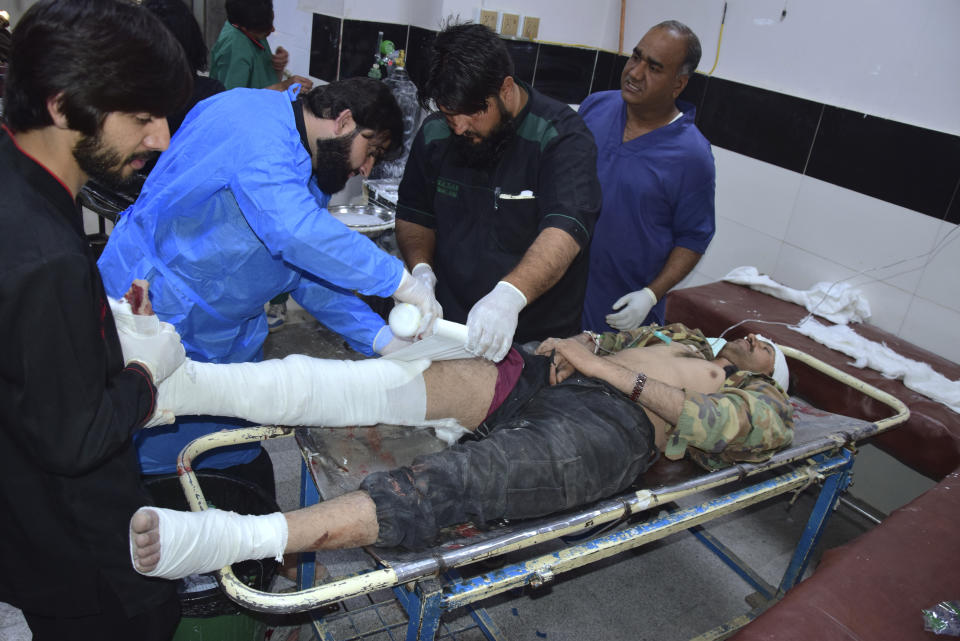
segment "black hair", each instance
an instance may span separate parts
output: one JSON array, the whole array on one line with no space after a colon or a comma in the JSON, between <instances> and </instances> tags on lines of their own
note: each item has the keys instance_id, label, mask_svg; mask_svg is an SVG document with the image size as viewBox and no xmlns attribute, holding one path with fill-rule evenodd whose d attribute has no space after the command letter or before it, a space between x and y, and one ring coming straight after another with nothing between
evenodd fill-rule
<instances>
[{"instance_id":1,"label":"black hair","mask_svg":"<svg viewBox=\"0 0 960 641\"><path fill-rule=\"evenodd\" d=\"M484 25L468 23L450 25L436 35L433 45L426 75L417 97L422 107L428 109L431 100L438 106L455 113L469 114L485 110L487 106L487 98L497 95L505 78L514 75L513 62L505 45L499 36Z\"/></svg>"},{"instance_id":2,"label":"black hair","mask_svg":"<svg viewBox=\"0 0 960 641\"><path fill-rule=\"evenodd\" d=\"M174 36L183 48L188 62L194 72L204 71L208 69L208 50L199 26L191 10L183 0L143 0L142 5L161 20Z\"/></svg>"},{"instance_id":3,"label":"black hair","mask_svg":"<svg viewBox=\"0 0 960 641\"><path fill-rule=\"evenodd\" d=\"M318 118L335 119L344 109L349 109L359 129L371 129L377 134L390 134L390 145L388 151L397 151L403 148L403 115L398 103L387 85L378 80L367 77L355 77L324 85L317 86L303 96L303 102L312 114Z\"/></svg>"},{"instance_id":4,"label":"black hair","mask_svg":"<svg viewBox=\"0 0 960 641\"><path fill-rule=\"evenodd\" d=\"M269 32L273 27L274 13L272 0L226 0L225 7L228 22L239 27L243 27L252 31L262 31Z\"/></svg>"},{"instance_id":5,"label":"black hair","mask_svg":"<svg viewBox=\"0 0 960 641\"><path fill-rule=\"evenodd\" d=\"M96 135L109 112L148 113L160 118L184 105L192 92L192 75L181 47L171 33L148 11L131 2L120 0L42 0L29 8L15 28L5 90L5 119L14 131L26 131L53 125L47 106L47 100L61 93L60 106L70 128L90 136Z\"/></svg>"},{"instance_id":6,"label":"black hair","mask_svg":"<svg viewBox=\"0 0 960 641\"><path fill-rule=\"evenodd\" d=\"M652 29L663 29L671 31L682 37L686 40L686 50L684 59L680 69L680 75L692 75L695 71L701 58L702 52L700 41L694 32L687 25L675 20L668 20L655 25Z\"/></svg>"}]
</instances>

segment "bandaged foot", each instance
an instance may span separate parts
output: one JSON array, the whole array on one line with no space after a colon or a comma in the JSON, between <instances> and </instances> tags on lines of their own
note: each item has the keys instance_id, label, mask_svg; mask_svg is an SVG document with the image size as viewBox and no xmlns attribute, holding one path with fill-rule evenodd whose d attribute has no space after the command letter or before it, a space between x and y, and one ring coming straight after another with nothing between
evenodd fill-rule
<instances>
[{"instance_id":1,"label":"bandaged foot","mask_svg":"<svg viewBox=\"0 0 960 641\"><path fill-rule=\"evenodd\" d=\"M275 558L282 561L288 535L286 518L280 512L261 516L245 515L214 509L197 512L185 512L153 507L144 507L136 512L130 521L130 550L133 567L142 575L171 579L178 579L193 574L214 571L236 562L250 559Z\"/></svg>"}]
</instances>

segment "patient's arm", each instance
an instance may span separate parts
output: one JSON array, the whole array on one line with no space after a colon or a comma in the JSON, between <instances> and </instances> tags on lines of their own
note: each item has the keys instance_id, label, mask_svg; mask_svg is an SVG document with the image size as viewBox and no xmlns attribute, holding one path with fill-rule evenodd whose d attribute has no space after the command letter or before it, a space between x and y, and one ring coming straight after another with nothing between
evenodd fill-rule
<instances>
[{"instance_id":1,"label":"patient's arm","mask_svg":"<svg viewBox=\"0 0 960 641\"><path fill-rule=\"evenodd\" d=\"M604 380L626 395L630 397L636 384L638 373L623 366L611 359L598 356L580 341L575 339L549 339L541 345L541 349L556 349L556 353L561 356L573 367L584 375ZM638 400L641 405L664 419L667 423L674 425L680 416L685 398L684 390L648 377L643 387L643 391Z\"/></svg>"},{"instance_id":2,"label":"patient's arm","mask_svg":"<svg viewBox=\"0 0 960 641\"><path fill-rule=\"evenodd\" d=\"M656 346L622 352L614 356L599 358L577 341L551 339L545 343L571 362L583 374L604 380L628 396L633 392L639 371L650 374L637 401L647 410L656 428L660 419L665 420L664 439L658 432L658 445L669 459L681 459L689 446L720 462L764 460L792 441L793 431L792 409L785 394L765 377L740 371L728 378L720 365L695 358L662 357L674 346ZM697 457L699 462L706 464L703 457ZM653 356L655 349L661 353Z\"/></svg>"}]
</instances>

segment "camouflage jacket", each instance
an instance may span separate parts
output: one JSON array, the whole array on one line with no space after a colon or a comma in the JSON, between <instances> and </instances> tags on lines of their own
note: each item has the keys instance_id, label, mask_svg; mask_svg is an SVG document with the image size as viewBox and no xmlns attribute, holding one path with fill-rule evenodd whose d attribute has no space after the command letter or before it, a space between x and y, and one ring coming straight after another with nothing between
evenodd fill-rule
<instances>
[{"instance_id":1,"label":"camouflage jacket","mask_svg":"<svg viewBox=\"0 0 960 641\"><path fill-rule=\"evenodd\" d=\"M793 412L787 395L772 378L764 374L746 371L738 371L728 376L718 393L706 394L685 390L685 400L679 420L667 433L668 439L664 454L669 459L678 460L688 453L694 461L710 470L724 467L736 462L755 462L765 460L778 450L790 444L793 438ZM694 346L708 360L713 360L714 356L707 340L699 330L692 330L679 323L663 326L652 325L618 333L610 332L597 336L595 341L599 351L611 353L625 349L675 341Z\"/></svg>"}]
</instances>

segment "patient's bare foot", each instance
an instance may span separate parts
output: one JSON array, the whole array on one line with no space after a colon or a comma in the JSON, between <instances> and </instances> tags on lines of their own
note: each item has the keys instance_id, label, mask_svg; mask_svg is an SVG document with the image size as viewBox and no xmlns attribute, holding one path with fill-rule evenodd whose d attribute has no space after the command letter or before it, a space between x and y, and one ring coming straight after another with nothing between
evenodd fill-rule
<instances>
[{"instance_id":1,"label":"patient's bare foot","mask_svg":"<svg viewBox=\"0 0 960 641\"><path fill-rule=\"evenodd\" d=\"M130 524L130 537L133 560L136 568L142 572L149 572L155 569L159 563L161 556L159 528L159 516L151 509L140 509L132 516Z\"/></svg>"}]
</instances>

